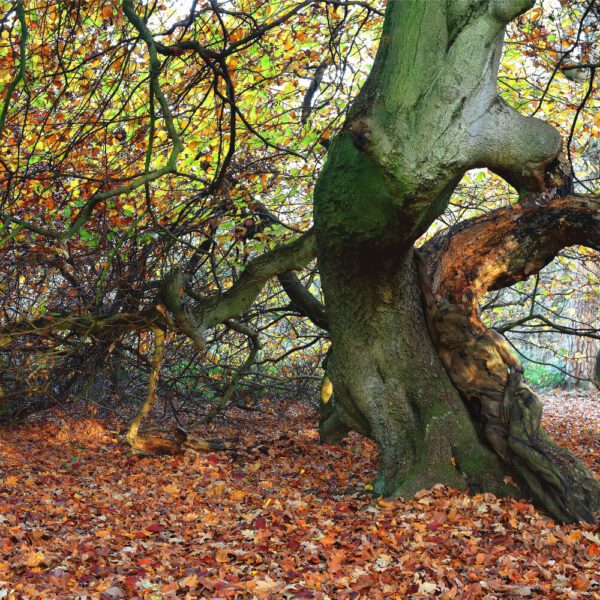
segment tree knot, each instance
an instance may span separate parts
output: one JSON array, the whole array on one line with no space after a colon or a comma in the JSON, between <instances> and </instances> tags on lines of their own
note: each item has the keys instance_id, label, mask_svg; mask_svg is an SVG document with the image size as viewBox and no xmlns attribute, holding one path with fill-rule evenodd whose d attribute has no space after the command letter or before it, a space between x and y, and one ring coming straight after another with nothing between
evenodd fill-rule
<instances>
[{"instance_id":1,"label":"tree knot","mask_svg":"<svg viewBox=\"0 0 600 600\"><path fill-rule=\"evenodd\" d=\"M360 119L351 123L348 129L354 146L361 152L369 153L371 151L373 138L372 131L368 123L365 119Z\"/></svg>"}]
</instances>

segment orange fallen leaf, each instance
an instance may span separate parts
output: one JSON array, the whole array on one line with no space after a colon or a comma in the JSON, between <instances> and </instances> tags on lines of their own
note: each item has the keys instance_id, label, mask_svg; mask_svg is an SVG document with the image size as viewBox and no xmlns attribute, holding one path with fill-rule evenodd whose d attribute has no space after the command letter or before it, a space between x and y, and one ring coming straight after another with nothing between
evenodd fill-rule
<instances>
[{"instance_id":1,"label":"orange fallen leaf","mask_svg":"<svg viewBox=\"0 0 600 600\"><path fill-rule=\"evenodd\" d=\"M28 553L24 562L22 563L26 566L31 567L37 567L42 564L46 564L46 557L42 551L33 551Z\"/></svg>"},{"instance_id":2,"label":"orange fallen leaf","mask_svg":"<svg viewBox=\"0 0 600 600\"><path fill-rule=\"evenodd\" d=\"M334 545L336 541L333 537L327 535L319 539L319 542L323 545L327 547Z\"/></svg>"}]
</instances>

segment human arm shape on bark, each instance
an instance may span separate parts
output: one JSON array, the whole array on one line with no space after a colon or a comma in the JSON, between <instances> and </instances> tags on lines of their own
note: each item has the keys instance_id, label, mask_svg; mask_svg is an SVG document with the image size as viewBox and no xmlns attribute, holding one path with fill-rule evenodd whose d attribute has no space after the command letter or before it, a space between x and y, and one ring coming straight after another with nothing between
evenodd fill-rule
<instances>
[{"instance_id":1,"label":"human arm shape on bark","mask_svg":"<svg viewBox=\"0 0 600 600\"><path fill-rule=\"evenodd\" d=\"M490 328L486 333L493 340L500 355L509 369L513 372L523 373L524 369L517 355L507 340L501 334Z\"/></svg>"}]
</instances>

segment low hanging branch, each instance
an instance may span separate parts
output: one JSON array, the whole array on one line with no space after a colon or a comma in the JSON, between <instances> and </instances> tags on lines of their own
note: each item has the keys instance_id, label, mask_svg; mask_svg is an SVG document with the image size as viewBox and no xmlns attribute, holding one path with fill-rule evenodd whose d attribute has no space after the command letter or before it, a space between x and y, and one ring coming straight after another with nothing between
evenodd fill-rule
<instances>
[{"instance_id":1,"label":"low hanging branch","mask_svg":"<svg viewBox=\"0 0 600 600\"><path fill-rule=\"evenodd\" d=\"M316 251L313 231L309 231L290 242L286 243L251 260L234 284L222 294L204 297L185 286L184 271L176 268L163 278L153 302L136 310L128 306L128 311L109 314L59 314L31 319L21 319L0 327L0 348L6 348L22 337L36 337L40 339L50 339L58 333L68 338L95 340L105 343L115 343L134 332L153 330L158 344L155 352L162 352L160 336L168 332L184 335L193 342L198 351L205 349L203 336L206 329L225 323L239 331L241 326L230 321L248 309L269 280L279 275L304 268L315 256ZM148 407L144 413L138 416L128 437L139 448L141 443L137 433L141 420L151 409L155 401L156 383L162 359L161 353L159 362L151 367L150 381L147 399ZM250 354L241 372L232 381L223 401L226 406L244 372L252 365L260 345L254 334L244 330L251 342ZM179 450L184 443L192 447L191 438L184 432L180 432L175 442L160 440L155 443L166 445L160 453L172 453ZM3 402L24 393L46 393L37 386L16 392L4 389ZM193 444L196 449L210 450L219 448L203 441Z\"/></svg>"},{"instance_id":2,"label":"low hanging branch","mask_svg":"<svg viewBox=\"0 0 600 600\"><path fill-rule=\"evenodd\" d=\"M316 255L314 233L310 231L289 242L284 244L250 261L236 282L222 294L203 298L197 294L192 295L200 301L193 303L186 296L184 276L180 269L175 269L164 278L154 304L141 308L136 312L117 313L100 316L92 314L76 315L63 314L53 317L42 317L34 319L23 319L0 328L0 345L7 345L12 338L24 335L47 335L52 332L64 331L83 336L93 337L106 341L113 341L130 332L151 329L157 325L182 333L191 339L199 350L204 350L203 331L236 317L249 308L268 281L281 274L304 268Z\"/></svg>"},{"instance_id":3,"label":"low hanging branch","mask_svg":"<svg viewBox=\"0 0 600 600\"><path fill-rule=\"evenodd\" d=\"M316 255L316 246L314 232L310 230L293 241L278 247L252 260L246 267L236 282L227 290L221 294L210 297L197 304L194 310L194 315L203 329L208 328L234 318L241 314L250 307L266 283L272 278L283 273L304 268Z\"/></svg>"},{"instance_id":4,"label":"low hanging branch","mask_svg":"<svg viewBox=\"0 0 600 600\"><path fill-rule=\"evenodd\" d=\"M150 414L157 400L157 391L161 368L164 358L165 338L165 331L159 327L154 327L154 349L151 361L151 369L148 384L146 400L142 405L131 423L125 439L128 444L135 450L144 454L157 455L172 455L182 453L185 446L200 452L206 452L225 449L222 445L216 442L202 439L189 435L186 431L179 427L171 438L165 437L164 432L149 431L144 434L139 433L142 423ZM235 388L233 379L230 387Z\"/></svg>"},{"instance_id":5,"label":"low hanging branch","mask_svg":"<svg viewBox=\"0 0 600 600\"><path fill-rule=\"evenodd\" d=\"M219 400L213 406L210 411L200 422L200 424L207 424L214 420L229 404L241 380L248 372L254 362L261 347L257 332L240 324L230 321L226 321L225 325L231 329L240 332L247 336L250 344L250 351L245 361L232 377L225 391Z\"/></svg>"}]
</instances>

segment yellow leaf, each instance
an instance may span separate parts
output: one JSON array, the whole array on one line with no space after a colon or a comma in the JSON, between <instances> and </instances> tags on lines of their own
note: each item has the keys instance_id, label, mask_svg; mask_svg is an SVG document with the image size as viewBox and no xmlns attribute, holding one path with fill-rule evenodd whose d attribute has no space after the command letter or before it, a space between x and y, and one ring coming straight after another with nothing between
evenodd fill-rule
<instances>
[{"instance_id":1,"label":"yellow leaf","mask_svg":"<svg viewBox=\"0 0 600 600\"><path fill-rule=\"evenodd\" d=\"M539 19L542 15L542 11L541 8L537 8L528 13L528 15L531 20L535 20Z\"/></svg>"},{"instance_id":2,"label":"yellow leaf","mask_svg":"<svg viewBox=\"0 0 600 600\"><path fill-rule=\"evenodd\" d=\"M219 563L228 563L229 561L228 550L226 549L221 549L216 553L215 560Z\"/></svg>"},{"instance_id":3,"label":"yellow leaf","mask_svg":"<svg viewBox=\"0 0 600 600\"><path fill-rule=\"evenodd\" d=\"M550 532L546 537L545 541L547 545L555 545L558 541L558 539Z\"/></svg>"},{"instance_id":4,"label":"yellow leaf","mask_svg":"<svg viewBox=\"0 0 600 600\"><path fill-rule=\"evenodd\" d=\"M42 551L37 551L35 552L30 552L27 556L23 564L30 567L38 567L40 564L45 563L45 557Z\"/></svg>"},{"instance_id":5,"label":"yellow leaf","mask_svg":"<svg viewBox=\"0 0 600 600\"><path fill-rule=\"evenodd\" d=\"M192 574L186 577L180 582L181 586L191 588L196 588L198 585L198 576L196 573L192 573Z\"/></svg>"},{"instance_id":6,"label":"yellow leaf","mask_svg":"<svg viewBox=\"0 0 600 600\"><path fill-rule=\"evenodd\" d=\"M95 532L95 535L100 538L107 537L110 535L111 531L109 529L105 529L103 530L99 530Z\"/></svg>"},{"instance_id":7,"label":"yellow leaf","mask_svg":"<svg viewBox=\"0 0 600 600\"><path fill-rule=\"evenodd\" d=\"M331 546L336 543L335 542L336 540L332 537L328 535L323 537L318 541L323 545L327 547Z\"/></svg>"},{"instance_id":8,"label":"yellow leaf","mask_svg":"<svg viewBox=\"0 0 600 600\"><path fill-rule=\"evenodd\" d=\"M237 501L241 500L245 497L246 493L242 490L240 489L236 489L230 493L230 498Z\"/></svg>"},{"instance_id":9,"label":"yellow leaf","mask_svg":"<svg viewBox=\"0 0 600 600\"><path fill-rule=\"evenodd\" d=\"M225 482L220 480L221 481L215 481L211 486L207 488L206 493L207 497L222 497L225 493L227 487Z\"/></svg>"},{"instance_id":10,"label":"yellow leaf","mask_svg":"<svg viewBox=\"0 0 600 600\"><path fill-rule=\"evenodd\" d=\"M323 404L328 404L330 399L333 394L333 386L331 381L328 376L324 376L321 386L321 400Z\"/></svg>"},{"instance_id":11,"label":"yellow leaf","mask_svg":"<svg viewBox=\"0 0 600 600\"><path fill-rule=\"evenodd\" d=\"M275 590L279 589L282 585L268 576L265 576L265 580L254 580L251 582L253 585L253 591L256 593L261 594L265 597L270 594Z\"/></svg>"},{"instance_id":12,"label":"yellow leaf","mask_svg":"<svg viewBox=\"0 0 600 600\"><path fill-rule=\"evenodd\" d=\"M582 536L582 532L579 530L574 530L565 536L565 542L566 540L569 544L573 544L576 543L580 541Z\"/></svg>"},{"instance_id":13,"label":"yellow leaf","mask_svg":"<svg viewBox=\"0 0 600 600\"><path fill-rule=\"evenodd\" d=\"M180 489L177 485L173 484L169 484L163 488L169 495L177 495L179 494L181 490Z\"/></svg>"}]
</instances>

